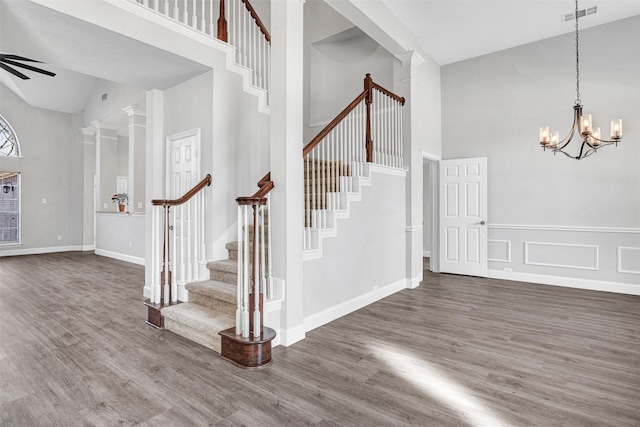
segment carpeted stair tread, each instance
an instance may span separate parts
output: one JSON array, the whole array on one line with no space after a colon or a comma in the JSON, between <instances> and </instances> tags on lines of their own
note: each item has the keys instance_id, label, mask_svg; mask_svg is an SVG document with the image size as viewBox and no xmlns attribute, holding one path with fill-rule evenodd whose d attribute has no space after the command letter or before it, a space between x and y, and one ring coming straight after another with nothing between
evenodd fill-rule
<instances>
[{"instance_id":1,"label":"carpeted stair tread","mask_svg":"<svg viewBox=\"0 0 640 427\"><path fill-rule=\"evenodd\" d=\"M237 260L228 259L224 260L214 261L207 263L207 268L210 270L215 270L222 271L230 273L237 273Z\"/></svg>"},{"instance_id":2,"label":"carpeted stair tread","mask_svg":"<svg viewBox=\"0 0 640 427\"><path fill-rule=\"evenodd\" d=\"M235 305L237 298L237 288L235 285L213 280L206 280L206 281L190 283L184 287L191 293L194 293L206 296L206 297L218 299Z\"/></svg>"},{"instance_id":3,"label":"carpeted stair tread","mask_svg":"<svg viewBox=\"0 0 640 427\"><path fill-rule=\"evenodd\" d=\"M165 328L190 340L194 341L215 351L220 352L220 339L218 333L235 325L235 317L221 313L203 306L198 305L187 302L173 306L167 307L162 310L162 314L165 319Z\"/></svg>"}]
</instances>

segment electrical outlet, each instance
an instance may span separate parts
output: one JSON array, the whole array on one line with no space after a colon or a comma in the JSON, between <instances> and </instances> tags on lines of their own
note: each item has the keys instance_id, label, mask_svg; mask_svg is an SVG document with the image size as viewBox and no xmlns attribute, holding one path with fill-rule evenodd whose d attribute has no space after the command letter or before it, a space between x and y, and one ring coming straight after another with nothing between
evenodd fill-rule
<instances>
[{"instance_id":1,"label":"electrical outlet","mask_svg":"<svg viewBox=\"0 0 640 427\"><path fill-rule=\"evenodd\" d=\"M57 240L60 241L62 240L62 236L61 235L57 235Z\"/></svg>"},{"instance_id":2,"label":"electrical outlet","mask_svg":"<svg viewBox=\"0 0 640 427\"><path fill-rule=\"evenodd\" d=\"M129 246L131 249L132 245L132 241L129 241Z\"/></svg>"},{"instance_id":3,"label":"electrical outlet","mask_svg":"<svg viewBox=\"0 0 640 427\"><path fill-rule=\"evenodd\" d=\"M143 206L142 202L138 202L138 209L142 209L143 207Z\"/></svg>"},{"instance_id":4,"label":"electrical outlet","mask_svg":"<svg viewBox=\"0 0 640 427\"><path fill-rule=\"evenodd\" d=\"M103 209L107 209L108 208L108 204L106 203L103 204Z\"/></svg>"},{"instance_id":5,"label":"electrical outlet","mask_svg":"<svg viewBox=\"0 0 640 427\"><path fill-rule=\"evenodd\" d=\"M42 198L42 204L47 204L47 199L46 198Z\"/></svg>"}]
</instances>

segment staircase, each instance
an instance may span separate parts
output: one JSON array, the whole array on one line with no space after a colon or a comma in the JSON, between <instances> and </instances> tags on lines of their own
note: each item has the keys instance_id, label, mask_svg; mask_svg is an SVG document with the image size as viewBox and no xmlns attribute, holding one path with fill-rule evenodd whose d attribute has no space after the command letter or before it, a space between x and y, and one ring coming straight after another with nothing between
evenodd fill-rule
<instances>
[{"instance_id":1,"label":"staircase","mask_svg":"<svg viewBox=\"0 0 640 427\"><path fill-rule=\"evenodd\" d=\"M222 353L220 332L235 327L237 302L238 264L238 249L242 247L238 241L226 243L229 259L210 262L206 264L211 278L205 281L188 283L185 287L188 292L188 302L163 308L164 328L220 353ZM253 234L253 227L249 224L248 233L251 241ZM253 254L253 250L249 250L250 254Z\"/></svg>"}]
</instances>

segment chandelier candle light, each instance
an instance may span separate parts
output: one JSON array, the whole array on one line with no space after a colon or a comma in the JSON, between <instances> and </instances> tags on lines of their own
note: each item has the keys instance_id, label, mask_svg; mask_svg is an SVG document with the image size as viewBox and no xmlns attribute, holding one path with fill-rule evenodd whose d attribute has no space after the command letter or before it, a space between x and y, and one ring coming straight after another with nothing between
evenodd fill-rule
<instances>
[{"instance_id":1,"label":"chandelier candle light","mask_svg":"<svg viewBox=\"0 0 640 427\"><path fill-rule=\"evenodd\" d=\"M546 152L547 148L554 153L560 152L571 158L579 160L588 156L595 152L600 148L609 145L615 144L622 139L622 119L615 119L611 121L610 136L610 140L602 139L601 132L599 127L594 128L591 114L583 114L579 89L579 39L578 20L579 16L578 7L578 0L575 0L575 6L576 70L576 98L574 107L574 119L573 124L569 133L564 139L560 140L558 131L550 132L548 126L541 127L539 133L539 138L540 144ZM572 155L564 150L572 140L576 132L582 141L578 155Z\"/></svg>"}]
</instances>

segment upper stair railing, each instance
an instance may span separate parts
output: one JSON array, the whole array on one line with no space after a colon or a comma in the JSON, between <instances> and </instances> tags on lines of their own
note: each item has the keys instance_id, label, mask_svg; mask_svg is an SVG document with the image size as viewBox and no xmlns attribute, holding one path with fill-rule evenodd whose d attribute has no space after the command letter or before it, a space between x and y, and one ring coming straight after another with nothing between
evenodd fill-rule
<instances>
[{"instance_id":1,"label":"upper stair railing","mask_svg":"<svg viewBox=\"0 0 640 427\"><path fill-rule=\"evenodd\" d=\"M209 173L205 178L178 199L170 200L162 199L152 200L152 255L151 278L152 287L150 301L154 304L160 306L170 305L178 302L177 285L202 279L199 276L199 264L206 262L205 227L205 217L204 188L211 185L212 178Z\"/></svg>"},{"instance_id":2,"label":"upper stair railing","mask_svg":"<svg viewBox=\"0 0 640 427\"><path fill-rule=\"evenodd\" d=\"M304 183L305 227L324 228L327 220L326 209L339 208L339 191L351 191L352 176L362 174L365 163L373 163L397 168L403 166L402 122L402 107L406 100L374 82L368 73L364 80L364 90L303 149L304 169Z\"/></svg>"},{"instance_id":3,"label":"upper stair railing","mask_svg":"<svg viewBox=\"0 0 640 427\"><path fill-rule=\"evenodd\" d=\"M248 0L219 0L219 6L217 12L214 0L128 0L144 6L175 21L179 22L195 30L212 37L227 42L236 48L236 62L252 71L252 84L270 93L270 35L264 24L251 4Z\"/></svg>"},{"instance_id":4,"label":"upper stair railing","mask_svg":"<svg viewBox=\"0 0 640 427\"><path fill-rule=\"evenodd\" d=\"M246 338L250 336L258 337L262 335L264 323L263 318L263 303L265 293L268 299L273 295L270 226L269 193L275 187L269 173L258 182L259 190L251 196L237 198L238 208L238 277L236 323L236 334Z\"/></svg>"}]
</instances>

